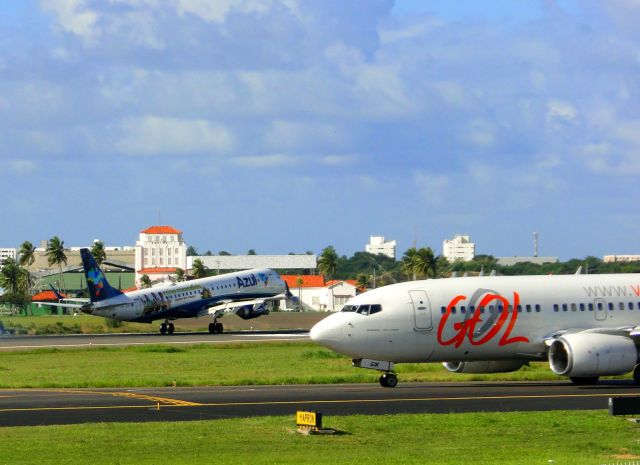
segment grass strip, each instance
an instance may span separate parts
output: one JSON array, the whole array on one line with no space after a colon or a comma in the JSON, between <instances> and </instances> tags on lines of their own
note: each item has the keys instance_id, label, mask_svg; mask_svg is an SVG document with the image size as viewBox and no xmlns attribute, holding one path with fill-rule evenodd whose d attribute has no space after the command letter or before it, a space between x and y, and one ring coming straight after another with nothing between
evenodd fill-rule
<instances>
[{"instance_id":1,"label":"grass strip","mask_svg":"<svg viewBox=\"0 0 640 465\"><path fill-rule=\"evenodd\" d=\"M210 385L311 384L375 382L380 374L376 371L352 368L350 359L320 347L314 342L269 342L186 345L153 345L118 347L100 347L76 349L42 349L0 352L0 388L116 387L206 386ZM460 374L448 372L438 363L425 364L397 364L397 372L401 382L493 381L556 380L561 379L550 371L547 363L534 363L514 373L486 374Z\"/></svg>"},{"instance_id":2,"label":"grass strip","mask_svg":"<svg viewBox=\"0 0 640 465\"><path fill-rule=\"evenodd\" d=\"M200 463L251 464L340 464L351 463L420 464L586 464L619 463L623 461L640 460L639 426L620 418L609 416L605 411L557 411L551 412L468 413L464 414L402 414L396 415L329 417L324 419L325 425L346 432L336 436L303 436L295 433L294 416L258 418L166 423L110 423L58 426L0 428L1 462L25 464L146 464L171 463L175 465Z\"/></svg>"}]
</instances>

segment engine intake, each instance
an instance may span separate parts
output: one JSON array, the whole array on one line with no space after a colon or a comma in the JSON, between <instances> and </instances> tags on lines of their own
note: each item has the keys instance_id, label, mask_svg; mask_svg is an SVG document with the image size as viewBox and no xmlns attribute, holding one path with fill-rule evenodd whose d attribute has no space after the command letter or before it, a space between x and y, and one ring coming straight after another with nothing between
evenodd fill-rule
<instances>
[{"instance_id":1,"label":"engine intake","mask_svg":"<svg viewBox=\"0 0 640 465\"><path fill-rule=\"evenodd\" d=\"M638 352L633 341L629 337L594 333L576 333L562 336L553 341L550 347L548 356L551 370L557 374L572 377L589 377L618 375L630 372L638 362Z\"/></svg>"},{"instance_id":2,"label":"engine intake","mask_svg":"<svg viewBox=\"0 0 640 465\"><path fill-rule=\"evenodd\" d=\"M446 369L452 372L461 373L473 373L477 374L486 373L496 373L511 372L519 370L525 363L521 361L508 360L504 361L496 361L448 362L444 362L443 364Z\"/></svg>"}]
</instances>

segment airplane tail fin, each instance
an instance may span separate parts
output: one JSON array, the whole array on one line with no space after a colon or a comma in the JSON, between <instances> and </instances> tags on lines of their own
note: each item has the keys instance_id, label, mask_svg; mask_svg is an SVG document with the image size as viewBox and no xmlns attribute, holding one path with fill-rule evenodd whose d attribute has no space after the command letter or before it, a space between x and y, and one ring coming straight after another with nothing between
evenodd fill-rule
<instances>
[{"instance_id":1,"label":"airplane tail fin","mask_svg":"<svg viewBox=\"0 0 640 465\"><path fill-rule=\"evenodd\" d=\"M287 283L285 281L285 298L288 306L291 307L296 308L300 307L300 301L297 297L292 294L289 287Z\"/></svg>"},{"instance_id":2,"label":"airplane tail fin","mask_svg":"<svg viewBox=\"0 0 640 465\"><path fill-rule=\"evenodd\" d=\"M65 299L65 297L51 284L49 284L50 289L51 289L56 297L59 301Z\"/></svg>"},{"instance_id":3,"label":"airplane tail fin","mask_svg":"<svg viewBox=\"0 0 640 465\"><path fill-rule=\"evenodd\" d=\"M117 296L122 294L122 292L112 287L108 282L103 272L97 264L89 249L83 247L80 251L91 302L96 302Z\"/></svg>"}]
</instances>

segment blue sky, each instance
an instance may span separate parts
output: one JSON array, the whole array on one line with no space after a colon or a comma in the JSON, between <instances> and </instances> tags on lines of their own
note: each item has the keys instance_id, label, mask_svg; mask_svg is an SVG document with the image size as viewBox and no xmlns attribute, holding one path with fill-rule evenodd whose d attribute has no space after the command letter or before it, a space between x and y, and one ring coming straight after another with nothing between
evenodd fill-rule
<instances>
[{"instance_id":1,"label":"blue sky","mask_svg":"<svg viewBox=\"0 0 640 465\"><path fill-rule=\"evenodd\" d=\"M67 245L84 245L99 237L110 245L133 244L140 230L159 221L182 229L187 242L203 250L243 253L252 247L259 253L318 252L329 244L346 256L362 249L371 234L397 239L400 254L414 242L441 251L442 240L456 233L470 233L480 254L523 255L532 253L532 231L540 232L540 253L565 258L614 253L640 253L640 182L640 5L630 0L417 1L359 0L49 0L19 2L0 0L0 242L0 248L59 235Z\"/></svg>"}]
</instances>

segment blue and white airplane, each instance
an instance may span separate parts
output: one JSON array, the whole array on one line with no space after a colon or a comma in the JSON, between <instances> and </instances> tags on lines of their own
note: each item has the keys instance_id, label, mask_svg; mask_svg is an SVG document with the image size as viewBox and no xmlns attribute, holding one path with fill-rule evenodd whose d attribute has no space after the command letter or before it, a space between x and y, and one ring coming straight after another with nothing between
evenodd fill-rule
<instances>
[{"instance_id":1,"label":"blue and white airplane","mask_svg":"<svg viewBox=\"0 0 640 465\"><path fill-rule=\"evenodd\" d=\"M640 385L640 274L576 275L555 276L505 276L435 279L390 285L361 294L350 300L341 311L326 318L312 328L310 335L314 341L352 358L354 366L381 371L380 384L385 387L395 387L398 378L393 372L395 363L443 362L446 369L460 373L491 373L515 371L531 361L548 360L552 371L579 384L594 384L600 376L618 375L633 372L633 379Z\"/></svg>"},{"instance_id":2,"label":"blue and white airplane","mask_svg":"<svg viewBox=\"0 0 640 465\"><path fill-rule=\"evenodd\" d=\"M286 284L275 271L268 269L255 269L171 284L124 293L110 285L105 276L88 249L84 248L80 251L90 297L89 302L82 304L61 304L65 306L78 308L84 313L122 321L151 323L156 320L164 320L160 327L160 332L171 334L175 331L172 319L211 316L214 320L209 325L209 333L223 333L223 324L217 321L226 313L232 312L244 319L250 319L265 315L273 308L275 301L285 298L294 304L296 299L290 292Z\"/></svg>"}]
</instances>

